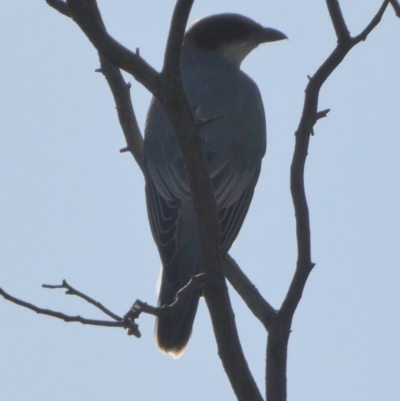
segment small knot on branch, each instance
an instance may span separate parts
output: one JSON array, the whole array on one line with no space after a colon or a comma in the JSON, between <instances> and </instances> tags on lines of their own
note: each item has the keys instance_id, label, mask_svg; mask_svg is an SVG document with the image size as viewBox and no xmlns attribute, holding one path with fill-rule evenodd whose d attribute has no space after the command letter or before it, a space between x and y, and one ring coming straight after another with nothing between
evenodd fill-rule
<instances>
[{"instance_id":1,"label":"small knot on branch","mask_svg":"<svg viewBox=\"0 0 400 401\"><path fill-rule=\"evenodd\" d=\"M327 117L327 115L330 111L332 109L326 109L321 111L320 111L316 113L315 120L316 121L320 120L319 119Z\"/></svg>"},{"instance_id":2,"label":"small knot on branch","mask_svg":"<svg viewBox=\"0 0 400 401\"><path fill-rule=\"evenodd\" d=\"M200 129L207 125L216 121L225 118L222 116L216 116L209 119L198 118L198 122L197 124L199 128Z\"/></svg>"}]
</instances>

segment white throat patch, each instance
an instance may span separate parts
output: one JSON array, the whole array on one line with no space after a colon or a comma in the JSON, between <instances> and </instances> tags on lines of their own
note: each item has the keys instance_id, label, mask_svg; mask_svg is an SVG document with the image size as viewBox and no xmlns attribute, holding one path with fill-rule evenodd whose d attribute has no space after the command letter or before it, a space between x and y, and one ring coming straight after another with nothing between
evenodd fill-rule
<instances>
[{"instance_id":1,"label":"white throat patch","mask_svg":"<svg viewBox=\"0 0 400 401\"><path fill-rule=\"evenodd\" d=\"M241 63L248 54L258 46L258 43L255 41L236 41L222 46L217 52L228 61L233 64L239 68Z\"/></svg>"}]
</instances>

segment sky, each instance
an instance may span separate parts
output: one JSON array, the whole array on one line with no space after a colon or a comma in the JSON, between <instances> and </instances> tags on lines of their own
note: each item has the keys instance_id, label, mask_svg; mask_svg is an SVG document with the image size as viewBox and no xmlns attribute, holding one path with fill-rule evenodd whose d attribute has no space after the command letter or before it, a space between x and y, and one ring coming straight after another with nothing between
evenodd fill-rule
<instances>
[{"instance_id":1,"label":"sky","mask_svg":"<svg viewBox=\"0 0 400 401\"><path fill-rule=\"evenodd\" d=\"M41 284L59 284L63 279L122 316L137 298L155 305L160 261L148 227L142 174L130 155L118 153L125 145L110 92L102 75L94 72L100 66L95 50L73 21L52 10L44 1L23 0L0 3L0 287L15 296L45 308L100 319L104 315L78 298L64 295L62 290L42 290ZM321 90L319 109L332 109L327 118L319 121L310 142L305 179L311 219L313 269L293 322L288 359L288 400L293 401L374 400L396 401L400 399L400 270L400 157L400 21L389 8L379 26L346 57ZM139 319L142 338L129 337L123 329L90 327L42 316L0 298L0 399L5 401L56 400L173 400L236 399L220 363L205 303L201 302L187 352L178 361L157 351L153 337L154 318L146 314ZM268 148L251 208L239 236L230 252L268 301L278 309L292 278L296 262L295 223L289 187L289 169L308 76L312 74L335 47L336 39L324 1L311 0L307 2L199 0L193 6L190 23L203 16L223 12L238 12L285 33L289 40L258 47L243 63L241 68L255 80L261 91L267 115ZM139 49L143 58L160 71L174 1L146 0L98 1L109 33L126 46ZM238 329L251 370L264 395L266 332L230 287ZM342 9L352 35L359 34L379 8L379 0L341 0ZM132 85L132 100L142 129L151 95L126 74Z\"/></svg>"}]
</instances>

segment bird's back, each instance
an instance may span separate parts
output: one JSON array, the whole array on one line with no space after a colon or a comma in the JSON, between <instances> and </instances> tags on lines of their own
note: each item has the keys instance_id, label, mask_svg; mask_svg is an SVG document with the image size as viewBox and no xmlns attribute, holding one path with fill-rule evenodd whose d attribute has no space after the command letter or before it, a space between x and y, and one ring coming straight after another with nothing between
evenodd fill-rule
<instances>
[{"instance_id":1,"label":"bird's back","mask_svg":"<svg viewBox=\"0 0 400 401\"><path fill-rule=\"evenodd\" d=\"M182 64L182 78L184 89L189 101L200 119L213 121L203 125L201 132L206 151L209 171L216 199L220 221L221 255L225 256L237 235L248 210L259 174L262 159L266 146L265 117L260 93L254 82L238 68L216 54L186 47L183 51ZM174 299L176 292L186 284L192 276L200 272L200 257L194 208L179 146L172 124L158 101L153 99L148 115L145 132L146 194L149 216L153 235L163 263L163 269L159 299L159 305L171 304ZM174 356L179 356L184 349L190 336L200 294L189 294L181 311L157 319L156 336L159 347Z\"/></svg>"},{"instance_id":2,"label":"bird's back","mask_svg":"<svg viewBox=\"0 0 400 401\"><path fill-rule=\"evenodd\" d=\"M199 117L204 120L214 120L202 126L201 131L208 159L208 167L216 194L217 202L227 204L237 199L243 188L240 181L259 168L266 149L266 127L263 103L257 86L245 73L219 56L210 52L184 50L182 64L182 81L189 101ZM161 175L167 184L169 190L177 197L191 196L184 171L182 158L175 132L166 114L157 100L153 100L147 119L145 140L146 154L152 154L148 164L149 174L158 181ZM228 180L230 182L231 200L227 199L229 193L225 187ZM164 185L160 181L160 191L168 196L163 189ZM158 172L167 169L163 174Z\"/></svg>"}]
</instances>

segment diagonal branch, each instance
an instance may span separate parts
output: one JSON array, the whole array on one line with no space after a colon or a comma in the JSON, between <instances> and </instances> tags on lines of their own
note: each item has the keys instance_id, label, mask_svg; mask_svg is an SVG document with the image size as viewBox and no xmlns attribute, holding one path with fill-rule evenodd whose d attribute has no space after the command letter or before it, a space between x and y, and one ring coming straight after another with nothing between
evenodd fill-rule
<instances>
[{"instance_id":1,"label":"diagonal branch","mask_svg":"<svg viewBox=\"0 0 400 401\"><path fill-rule=\"evenodd\" d=\"M381 20L384 13L390 1L391 0L385 0L376 14L371 21L363 31L353 39L354 43L353 46L357 44L361 41L365 41L370 32L378 25Z\"/></svg>"},{"instance_id":2,"label":"diagonal branch","mask_svg":"<svg viewBox=\"0 0 400 401\"><path fill-rule=\"evenodd\" d=\"M160 78L158 72L140 57L140 55L131 51L122 45L108 34L102 22L93 10L93 0L89 3L81 0L68 0L67 3L73 19L81 28L97 50L106 57L114 64L131 74L139 82L154 95L161 87Z\"/></svg>"},{"instance_id":3,"label":"diagonal branch","mask_svg":"<svg viewBox=\"0 0 400 401\"><path fill-rule=\"evenodd\" d=\"M97 71L102 73L106 79L113 96L121 128L124 134L127 146L120 151L123 152L130 151L138 165L144 174L144 163L143 140L133 107L130 94L130 84L126 83L119 68L114 65L99 53L101 68ZM49 5L64 15L71 17L71 14L67 4L63 1L46 0ZM100 12L95 4L93 10L104 29L105 29Z\"/></svg>"},{"instance_id":4,"label":"diagonal branch","mask_svg":"<svg viewBox=\"0 0 400 401\"><path fill-rule=\"evenodd\" d=\"M234 259L228 254L225 258L223 262L225 276L241 297L255 317L263 324L267 331L269 330L271 319L276 315L276 310L264 299L255 286L240 268Z\"/></svg>"},{"instance_id":5,"label":"diagonal branch","mask_svg":"<svg viewBox=\"0 0 400 401\"><path fill-rule=\"evenodd\" d=\"M390 0L390 2L395 12L396 16L400 18L400 3L396 0Z\"/></svg>"},{"instance_id":6,"label":"diagonal branch","mask_svg":"<svg viewBox=\"0 0 400 401\"><path fill-rule=\"evenodd\" d=\"M99 53L101 67L99 71L104 75L112 93L116 106L119 122L125 138L127 145L125 148L120 150L122 152L129 151L133 156L143 173L145 168L144 164L144 143L133 107L130 92L131 85L126 83L119 68L114 65Z\"/></svg>"},{"instance_id":7,"label":"diagonal branch","mask_svg":"<svg viewBox=\"0 0 400 401\"><path fill-rule=\"evenodd\" d=\"M65 294L71 295L75 295L83 299L87 302L93 305L107 315L113 319L117 321L122 321L123 319L117 315L112 312L101 304L100 302L96 301L92 298L81 292L77 290L73 287L68 284L66 280L63 280L61 285L53 285L43 284L42 286L43 288L52 289L59 289L63 288L67 290Z\"/></svg>"},{"instance_id":8,"label":"diagonal branch","mask_svg":"<svg viewBox=\"0 0 400 401\"><path fill-rule=\"evenodd\" d=\"M155 307L151 306L146 303L139 300L136 300L131 310L133 313L137 313L137 317L141 312L153 315L158 317L168 315L175 312L180 309L184 308L187 297L186 295L194 292L199 293L204 282L207 277L202 273L192 277L188 283L177 292L174 299L172 303L168 305L164 305L160 307Z\"/></svg>"},{"instance_id":9,"label":"diagonal branch","mask_svg":"<svg viewBox=\"0 0 400 401\"><path fill-rule=\"evenodd\" d=\"M80 316L73 316L64 314L64 313L38 307L32 304L19 299L12 296L0 288L0 294L7 300L20 306L24 307L33 311L39 314L50 316L55 318L60 319L66 322L78 322L82 324L106 327L111 327L124 328L129 330L127 334L134 335L139 339L141 335L137 324L133 321L120 318L116 315L115 316L119 318L114 321L110 321L91 319L84 318ZM45 288L65 288L67 287L61 286L48 286ZM85 298L84 293L80 295L84 300Z\"/></svg>"}]
</instances>

